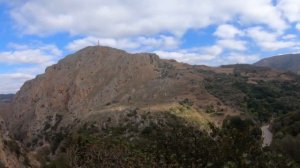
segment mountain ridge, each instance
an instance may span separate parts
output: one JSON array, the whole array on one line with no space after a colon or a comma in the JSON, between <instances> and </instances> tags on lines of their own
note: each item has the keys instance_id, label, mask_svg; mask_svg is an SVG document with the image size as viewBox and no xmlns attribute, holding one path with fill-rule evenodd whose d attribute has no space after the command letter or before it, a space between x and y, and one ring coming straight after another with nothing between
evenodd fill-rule
<instances>
[{"instance_id":1,"label":"mountain ridge","mask_svg":"<svg viewBox=\"0 0 300 168\"><path fill-rule=\"evenodd\" d=\"M300 54L284 54L286 55L282 55L265 58L255 63L254 64L254 65L259 66L263 66L268 67L279 70L285 71L289 71L293 72L297 74L300 74Z\"/></svg>"}]
</instances>

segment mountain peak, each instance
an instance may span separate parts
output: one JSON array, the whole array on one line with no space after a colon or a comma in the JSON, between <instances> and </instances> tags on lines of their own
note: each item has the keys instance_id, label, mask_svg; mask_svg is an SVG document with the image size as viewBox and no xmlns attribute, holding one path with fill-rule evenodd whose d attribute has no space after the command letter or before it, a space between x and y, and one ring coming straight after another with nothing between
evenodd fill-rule
<instances>
[{"instance_id":1,"label":"mountain peak","mask_svg":"<svg viewBox=\"0 0 300 168\"><path fill-rule=\"evenodd\" d=\"M125 51L120 49L114 48L107 46L95 45L97 46L88 46L76 52L76 53L89 52L87 53L92 52L121 52L125 53L123 52L127 53Z\"/></svg>"},{"instance_id":2,"label":"mountain peak","mask_svg":"<svg viewBox=\"0 0 300 168\"><path fill-rule=\"evenodd\" d=\"M151 64L155 61L160 61L159 57L155 54L151 53L137 53L133 54L126 52L126 51L114 48L105 46L90 46L85 48L84 48L75 53L70 55L59 61L58 65L63 64L71 64L76 62L80 64L80 65L89 64L93 64L101 62L106 62L106 64L110 64L113 65L116 63L121 63L120 60L122 60L126 62L133 62L131 61L138 63L140 62L147 63L147 62Z\"/></svg>"},{"instance_id":3,"label":"mountain peak","mask_svg":"<svg viewBox=\"0 0 300 168\"><path fill-rule=\"evenodd\" d=\"M54 121L57 116L64 116L60 124L61 127L65 127L73 123L77 119L88 121L95 118L93 116L100 113L111 111L119 111L131 107L144 108L148 108L159 105L163 107L170 108L167 104L171 104L185 98L196 99L196 94L203 95L206 99L211 96L206 92L200 83L204 79L200 76L196 76L192 73L197 73L197 69L193 69L192 66L171 61L160 59L157 55L150 53L141 53L131 54L122 50L101 46L90 46L66 57L54 65L48 67L45 73L32 80L25 83L21 89L16 95L13 103L11 129L20 136L29 139L43 130L43 124L51 117ZM199 103L206 103L205 99ZM194 88L187 90L184 88Z\"/></svg>"}]
</instances>

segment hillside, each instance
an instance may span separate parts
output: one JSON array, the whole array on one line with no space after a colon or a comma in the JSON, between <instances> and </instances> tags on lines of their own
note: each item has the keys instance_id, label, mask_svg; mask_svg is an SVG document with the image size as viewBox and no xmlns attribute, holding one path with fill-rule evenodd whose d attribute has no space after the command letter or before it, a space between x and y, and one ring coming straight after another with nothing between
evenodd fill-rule
<instances>
[{"instance_id":1,"label":"hillside","mask_svg":"<svg viewBox=\"0 0 300 168\"><path fill-rule=\"evenodd\" d=\"M14 168L25 167L29 165L29 158L27 157L30 157L25 151L21 144L10 137L9 137L7 128L6 127L5 123L1 117L0 115L0 167L7 168ZM31 159L33 163L35 160L34 158L30 158L30 161Z\"/></svg>"},{"instance_id":2,"label":"hillside","mask_svg":"<svg viewBox=\"0 0 300 168\"><path fill-rule=\"evenodd\" d=\"M141 111L163 111L177 105L179 101L187 99L196 103L194 105L198 110L205 109L208 104L220 104L217 106L224 106L216 98L208 93L205 89L203 83L204 78L196 69L189 65L183 64L168 60L161 60L157 55L145 53L139 54L130 54L123 51L106 47L88 47L62 60L57 64L47 68L45 74L39 76L35 79L27 82L16 95L13 101L13 108L10 118L11 122L10 127L12 132L21 139L34 139L51 125L56 130L68 127L72 127L73 122L78 126L83 125L87 122L106 120L110 117L112 120L117 122L118 118L115 114L137 108ZM227 107L229 112L231 107ZM99 118L100 113L103 116Z\"/></svg>"},{"instance_id":3,"label":"hillside","mask_svg":"<svg viewBox=\"0 0 300 168\"><path fill-rule=\"evenodd\" d=\"M259 66L269 67L275 69L284 71L288 71L300 74L300 54L286 54L288 55L283 55L266 58L261 60L254 64L254 65Z\"/></svg>"},{"instance_id":4,"label":"hillside","mask_svg":"<svg viewBox=\"0 0 300 168\"><path fill-rule=\"evenodd\" d=\"M271 118L280 116L290 112L299 112L300 104L300 80L299 76L262 67L257 67L250 65L229 65L227 66L222 66L223 69L233 69L233 73L227 75L209 72L207 72L206 85L206 89L212 94L218 98L224 103L247 114L250 114L262 122L268 122Z\"/></svg>"},{"instance_id":5,"label":"hillside","mask_svg":"<svg viewBox=\"0 0 300 168\"><path fill-rule=\"evenodd\" d=\"M261 149L261 123L269 122L272 117L280 117L289 112L299 112L300 88L299 76L263 67L259 68L251 65L232 65L215 68L204 66L197 66L180 63L173 60L164 60L152 53L143 53L131 54L124 51L108 47L96 46L85 48L64 58L56 64L47 68L45 72L34 79L26 82L15 96L11 102L5 102L0 112L6 123L11 136L30 156L29 164L35 163L36 167L95 167L95 165L104 165L104 167L143 167L147 165L151 167L180 167L188 165L192 167L223 167L229 166L246 167L281 167L289 163L289 167L296 165L289 157L278 157L277 150Z\"/></svg>"},{"instance_id":6,"label":"hillside","mask_svg":"<svg viewBox=\"0 0 300 168\"><path fill-rule=\"evenodd\" d=\"M272 145L273 148L275 148L285 154L289 156L298 162L300 162L300 152L298 148L300 144L300 112L291 112L276 119L271 123L272 130L275 136Z\"/></svg>"}]
</instances>

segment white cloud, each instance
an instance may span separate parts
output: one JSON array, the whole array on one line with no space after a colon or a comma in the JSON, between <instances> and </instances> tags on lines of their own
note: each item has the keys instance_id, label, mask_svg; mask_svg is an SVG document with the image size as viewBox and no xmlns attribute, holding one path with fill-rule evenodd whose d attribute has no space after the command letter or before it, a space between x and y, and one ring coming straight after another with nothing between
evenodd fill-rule
<instances>
[{"instance_id":1,"label":"white cloud","mask_svg":"<svg viewBox=\"0 0 300 168\"><path fill-rule=\"evenodd\" d=\"M188 63L193 65L200 64L206 64L206 62L211 60L215 58L216 56L214 55L204 54L193 52L191 52L183 50L178 50L180 51L156 51L154 52L162 58L165 59L173 59L180 62Z\"/></svg>"},{"instance_id":2,"label":"white cloud","mask_svg":"<svg viewBox=\"0 0 300 168\"><path fill-rule=\"evenodd\" d=\"M61 55L62 53L57 47L53 45L49 45L39 46L31 48L29 46L25 45L14 44L10 44L9 46L13 49L10 51L4 51L0 52L0 63L13 64L48 64L53 63L54 58Z\"/></svg>"},{"instance_id":3,"label":"white cloud","mask_svg":"<svg viewBox=\"0 0 300 168\"><path fill-rule=\"evenodd\" d=\"M0 93L15 93L22 86L24 82L35 77L38 74L43 73L46 67L54 63L59 59L62 54L62 51L58 49L55 45L51 45L33 44L31 46L12 43L8 45L11 51L4 51L0 52L0 65L4 65L8 66L17 64L18 66L11 69L7 69L4 71L10 71L5 73L0 73L0 80L1 78L0 87Z\"/></svg>"},{"instance_id":4,"label":"white cloud","mask_svg":"<svg viewBox=\"0 0 300 168\"><path fill-rule=\"evenodd\" d=\"M242 36L244 33L242 31L231 25L225 24L219 26L218 27L215 33L213 34L216 36L220 38L235 38L237 36Z\"/></svg>"},{"instance_id":5,"label":"white cloud","mask_svg":"<svg viewBox=\"0 0 300 168\"><path fill-rule=\"evenodd\" d=\"M283 36L282 35L282 39L287 40L292 40L298 37L294 34L287 34Z\"/></svg>"},{"instance_id":6,"label":"white cloud","mask_svg":"<svg viewBox=\"0 0 300 168\"><path fill-rule=\"evenodd\" d=\"M0 80L1 78L0 87L0 94L3 94L14 93L19 90L19 89L23 84L24 82L33 78L34 78L34 76L29 74L19 73L8 73L6 74L0 74Z\"/></svg>"},{"instance_id":7,"label":"white cloud","mask_svg":"<svg viewBox=\"0 0 300 168\"><path fill-rule=\"evenodd\" d=\"M223 52L223 49L220 47L216 45L213 46L200 48L198 49L201 53L202 51L202 54L209 55L213 55L211 56L215 57L219 55Z\"/></svg>"},{"instance_id":8,"label":"white cloud","mask_svg":"<svg viewBox=\"0 0 300 168\"><path fill-rule=\"evenodd\" d=\"M231 39L226 39L224 40L219 40L218 39L217 44L223 47L224 48L235 50L239 50L241 51L246 50L246 42L241 40Z\"/></svg>"},{"instance_id":9,"label":"white cloud","mask_svg":"<svg viewBox=\"0 0 300 168\"><path fill-rule=\"evenodd\" d=\"M102 45L107 46L120 48L125 49L136 48L137 46L137 44L131 42L127 39L115 40L117 39L109 38L103 38L89 37L85 37L87 38L78 39L74 41L67 45L67 49L71 51L76 51L85 47L89 46L93 46L98 44L98 42L99 40L99 44Z\"/></svg>"},{"instance_id":10,"label":"white cloud","mask_svg":"<svg viewBox=\"0 0 300 168\"><path fill-rule=\"evenodd\" d=\"M296 44L295 42L287 41L266 41L259 44L266 50L270 50L273 51L286 48L291 48L295 46Z\"/></svg>"},{"instance_id":11,"label":"white cloud","mask_svg":"<svg viewBox=\"0 0 300 168\"><path fill-rule=\"evenodd\" d=\"M188 63L193 64L201 64L201 61L205 61L213 59L216 56L212 55L202 55L198 53L186 51L182 50L184 51L170 51L172 52L164 51L155 51L155 53L159 55L161 58L166 59L174 59L180 62Z\"/></svg>"},{"instance_id":12,"label":"white cloud","mask_svg":"<svg viewBox=\"0 0 300 168\"><path fill-rule=\"evenodd\" d=\"M106 38L88 37L80 39L75 40L72 42L68 44L66 48L71 51L76 51L85 47L97 45L99 41L100 46L101 45L113 47L128 50L140 50L147 51L155 49L173 49L178 47L179 43L179 39L175 38L176 37L170 36L161 35L157 37L145 37L141 36L136 38L122 38L118 39L114 38Z\"/></svg>"},{"instance_id":13,"label":"white cloud","mask_svg":"<svg viewBox=\"0 0 300 168\"><path fill-rule=\"evenodd\" d=\"M0 55L0 63L15 64L25 64L23 63L32 64L37 64L50 61L52 59L47 56L44 56L42 52L39 50L24 50L20 51L15 51L1 52Z\"/></svg>"},{"instance_id":14,"label":"white cloud","mask_svg":"<svg viewBox=\"0 0 300 168\"><path fill-rule=\"evenodd\" d=\"M290 48L294 47L298 44L293 41L281 40L279 40L279 37L283 34L275 32L269 32L262 29L264 28L260 27L255 27L253 28L249 28L247 32L248 36L252 38L257 44L259 46L264 50L273 51L280 50L278 49Z\"/></svg>"},{"instance_id":15,"label":"white cloud","mask_svg":"<svg viewBox=\"0 0 300 168\"><path fill-rule=\"evenodd\" d=\"M228 64L245 63L249 64L257 61L261 58L257 55L251 54L238 53L234 52L233 53L229 53L229 55L223 56L219 55L224 51L220 47L215 45L214 47L197 48L189 50L180 50L172 52L158 51L154 52L157 54L162 58L167 59L174 59L180 62L183 62L195 65L195 64L200 65L206 65L215 66Z\"/></svg>"},{"instance_id":16,"label":"white cloud","mask_svg":"<svg viewBox=\"0 0 300 168\"><path fill-rule=\"evenodd\" d=\"M147 49L145 50L154 49L154 48L157 49L157 48L164 49L173 49L178 47L180 42L178 38L171 36L166 36L162 35L160 36L155 38L151 37L139 37L135 40L134 41L139 44L142 49Z\"/></svg>"},{"instance_id":17,"label":"white cloud","mask_svg":"<svg viewBox=\"0 0 300 168\"><path fill-rule=\"evenodd\" d=\"M266 31L261 27L252 27L254 28L249 28L247 32L250 37L259 42L264 41L275 41L278 35L279 34L273 33L271 33Z\"/></svg>"},{"instance_id":18,"label":"white cloud","mask_svg":"<svg viewBox=\"0 0 300 168\"><path fill-rule=\"evenodd\" d=\"M174 59L178 61L195 65L196 64L205 64L210 61L217 58L222 52L224 50L220 47L215 45L215 46L208 47L196 48L187 50L169 51L171 52L165 51L155 51L156 54L165 59Z\"/></svg>"},{"instance_id":19,"label":"white cloud","mask_svg":"<svg viewBox=\"0 0 300 168\"><path fill-rule=\"evenodd\" d=\"M84 1L78 0L50 0L32 0L14 4L11 14L14 19L25 33L44 35L49 33L62 32L68 32L72 34L77 34L107 38L117 38L144 35L151 35L163 32L169 32L179 36L191 28L202 28L212 24L223 23L229 21L237 21L243 24L263 24L275 29L284 29L288 26L281 17L280 13L275 6L273 6L271 0L253 0L249 1L239 0L192 0L188 1L176 0L145 0L141 1L135 0L130 1L126 0L112 0L108 1L102 0L88 0Z\"/></svg>"},{"instance_id":20,"label":"white cloud","mask_svg":"<svg viewBox=\"0 0 300 168\"><path fill-rule=\"evenodd\" d=\"M260 57L256 55L247 55L239 53L233 53L231 54L227 57L225 58L224 62L226 62L228 64L243 63L247 63L247 64L256 62L257 61L261 58Z\"/></svg>"},{"instance_id":21,"label":"white cloud","mask_svg":"<svg viewBox=\"0 0 300 168\"><path fill-rule=\"evenodd\" d=\"M282 30L287 28L288 26L284 20L282 19L280 11L278 11L276 7L272 5L273 1L271 0L252 0L244 1L246 0L236 1L233 0L229 2L236 8L240 11L241 15L240 14L240 19L242 23L260 23L264 24L269 25L270 28L273 28L278 30ZM228 1L223 1L226 2Z\"/></svg>"},{"instance_id":22,"label":"white cloud","mask_svg":"<svg viewBox=\"0 0 300 168\"><path fill-rule=\"evenodd\" d=\"M296 26L295 26L298 31L300 31L300 23L297 23ZM299 16L300 16L300 15L299 14Z\"/></svg>"},{"instance_id":23,"label":"white cloud","mask_svg":"<svg viewBox=\"0 0 300 168\"><path fill-rule=\"evenodd\" d=\"M298 0L279 0L278 3L277 7L282 11L284 16L291 22L295 22L300 21L300 1Z\"/></svg>"}]
</instances>

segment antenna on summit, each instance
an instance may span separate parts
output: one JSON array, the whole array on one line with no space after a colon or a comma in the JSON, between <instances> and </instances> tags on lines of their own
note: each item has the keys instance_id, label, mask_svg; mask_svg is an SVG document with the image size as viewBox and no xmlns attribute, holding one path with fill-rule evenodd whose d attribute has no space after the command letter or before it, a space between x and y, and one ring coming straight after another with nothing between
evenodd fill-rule
<instances>
[{"instance_id":1,"label":"antenna on summit","mask_svg":"<svg viewBox=\"0 0 300 168\"><path fill-rule=\"evenodd\" d=\"M97 45L98 46L100 46L99 39Z\"/></svg>"}]
</instances>

